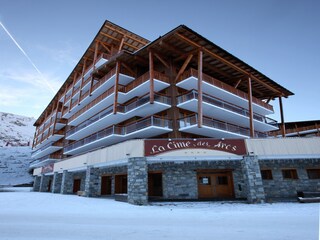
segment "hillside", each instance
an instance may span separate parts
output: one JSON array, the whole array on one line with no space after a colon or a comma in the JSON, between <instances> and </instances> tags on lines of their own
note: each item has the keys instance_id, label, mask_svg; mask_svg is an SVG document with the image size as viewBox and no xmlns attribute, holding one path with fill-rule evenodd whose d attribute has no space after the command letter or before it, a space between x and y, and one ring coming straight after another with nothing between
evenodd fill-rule
<instances>
[{"instance_id":1,"label":"hillside","mask_svg":"<svg viewBox=\"0 0 320 240\"><path fill-rule=\"evenodd\" d=\"M22 184L30 184L33 180L32 176L29 172L29 167L31 160L31 148L32 140L35 129L33 126L35 119L33 118L7 113L0 112L0 186L12 186Z\"/></svg>"},{"instance_id":2,"label":"hillside","mask_svg":"<svg viewBox=\"0 0 320 240\"><path fill-rule=\"evenodd\" d=\"M36 120L34 118L0 112L0 147L11 146L31 146L35 129L33 124Z\"/></svg>"}]
</instances>

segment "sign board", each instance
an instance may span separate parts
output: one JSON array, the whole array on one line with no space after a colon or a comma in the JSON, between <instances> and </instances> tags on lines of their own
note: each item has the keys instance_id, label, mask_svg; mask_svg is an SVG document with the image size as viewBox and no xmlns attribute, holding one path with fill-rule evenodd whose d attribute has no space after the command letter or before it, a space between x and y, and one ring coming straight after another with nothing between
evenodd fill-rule
<instances>
[{"instance_id":1,"label":"sign board","mask_svg":"<svg viewBox=\"0 0 320 240\"><path fill-rule=\"evenodd\" d=\"M144 146L145 156L153 156L164 153L170 151L180 150L185 149L205 149L212 150L221 151L238 155L244 155L247 153L245 145L244 139L185 139L148 139L144 141Z\"/></svg>"},{"instance_id":2,"label":"sign board","mask_svg":"<svg viewBox=\"0 0 320 240\"><path fill-rule=\"evenodd\" d=\"M41 173L43 174L53 172L54 164L53 163L42 167Z\"/></svg>"}]
</instances>

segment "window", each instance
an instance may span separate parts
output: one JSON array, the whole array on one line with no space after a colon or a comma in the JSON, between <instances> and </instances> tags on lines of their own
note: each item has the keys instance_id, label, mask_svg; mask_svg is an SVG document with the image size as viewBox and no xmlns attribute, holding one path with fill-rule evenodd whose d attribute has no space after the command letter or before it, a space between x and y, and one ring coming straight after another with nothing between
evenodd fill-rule
<instances>
[{"instance_id":1,"label":"window","mask_svg":"<svg viewBox=\"0 0 320 240\"><path fill-rule=\"evenodd\" d=\"M261 170L261 176L263 180L272 180L273 178L272 171L270 170Z\"/></svg>"},{"instance_id":2,"label":"window","mask_svg":"<svg viewBox=\"0 0 320 240\"><path fill-rule=\"evenodd\" d=\"M199 180L200 180L200 184L203 185L210 185L211 184L210 181L210 177L200 177Z\"/></svg>"},{"instance_id":3,"label":"window","mask_svg":"<svg viewBox=\"0 0 320 240\"><path fill-rule=\"evenodd\" d=\"M320 169L307 169L308 178L311 179L320 179Z\"/></svg>"},{"instance_id":4,"label":"window","mask_svg":"<svg viewBox=\"0 0 320 240\"><path fill-rule=\"evenodd\" d=\"M217 179L217 184L220 185L228 185L228 177L226 176L218 176Z\"/></svg>"},{"instance_id":5,"label":"window","mask_svg":"<svg viewBox=\"0 0 320 240\"><path fill-rule=\"evenodd\" d=\"M282 174L284 179L298 179L298 177L296 169L284 169L283 171L282 169Z\"/></svg>"}]
</instances>

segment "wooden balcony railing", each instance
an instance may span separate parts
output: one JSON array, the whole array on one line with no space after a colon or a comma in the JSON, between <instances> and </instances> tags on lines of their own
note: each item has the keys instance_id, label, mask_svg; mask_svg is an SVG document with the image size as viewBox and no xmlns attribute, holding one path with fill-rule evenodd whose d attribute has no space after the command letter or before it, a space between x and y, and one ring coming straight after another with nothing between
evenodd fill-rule
<instances>
[{"instance_id":1,"label":"wooden balcony railing","mask_svg":"<svg viewBox=\"0 0 320 240\"><path fill-rule=\"evenodd\" d=\"M202 75L203 81L220 88L231 93L247 100L248 100L248 94L227 84L224 83L208 75L203 73ZM198 71L192 68L190 68L190 69L184 72L181 76L178 82L182 81L183 80L192 76L196 78L198 77ZM260 100L255 97L252 97L252 102L256 104L272 111L273 111L273 107L270 105Z\"/></svg>"}]
</instances>

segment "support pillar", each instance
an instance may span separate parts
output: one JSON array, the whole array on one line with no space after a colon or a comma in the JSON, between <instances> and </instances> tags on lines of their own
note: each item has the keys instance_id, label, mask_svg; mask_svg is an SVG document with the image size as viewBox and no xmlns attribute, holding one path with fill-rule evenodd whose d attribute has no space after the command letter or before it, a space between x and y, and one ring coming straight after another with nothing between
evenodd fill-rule
<instances>
[{"instance_id":1,"label":"support pillar","mask_svg":"<svg viewBox=\"0 0 320 240\"><path fill-rule=\"evenodd\" d=\"M284 120L283 106L282 102L282 98L280 97L279 97L279 105L280 109L281 121L281 129L282 137L285 137L286 133L285 125Z\"/></svg>"},{"instance_id":2,"label":"support pillar","mask_svg":"<svg viewBox=\"0 0 320 240\"><path fill-rule=\"evenodd\" d=\"M72 173L71 173L66 170L64 170L62 174L61 191L60 193L63 194L72 194L73 178L73 177Z\"/></svg>"},{"instance_id":3,"label":"support pillar","mask_svg":"<svg viewBox=\"0 0 320 240\"><path fill-rule=\"evenodd\" d=\"M41 177L40 176L36 176L34 177L33 190L34 192L38 192L40 189L40 185Z\"/></svg>"},{"instance_id":4,"label":"support pillar","mask_svg":"<svg viewBox=\"0 0 320 240\"><path fill-rule=\"evenodd\" d=\"M148 169L147 162L146 158L141 157L143 158L129 158L128 161L128 203L130 203L136 205L147 205L148 203Z\"/></svg>"},{"instance_id":5,"label":"support pillar","mask_svg":"<svg viewBox=\"0 0 320 240\"><path fill-rule=\"evenodd\" d=\"M100 175L99 170L98 168L94 168L90 166L87 166L85 182L85 196L88 197L96 197L100 195L101 188L100 181Z\"/></svg>"},{"instance_id":6,"label":"support pillar","mask_svg":"<svg viewBox=\"0 0 320 240\"><path fill-rule=\"evenodd\" d=\"M40 185L39 192L47 192L48 190L48 186L50 177L43 174L41 176Z\"/></svg>"},{"instance_id":7,"label":"support pillar","mask_svg":"<svg viewBox=\"0 0 320 240\"><path fill-rule=\"evenodd\" d=\"M253 115L252 98L252 90L251 77L248 77L248 101L249 107L248 105L249 113L249 119L250 133L250 137L253 138L254 138L254 130Z\"/></svg>"},{"instance_id":8,"label":"support pillar","mask_svg":"<svg viewBox=\"0 0 320 240\"><path fill-rule=\"evenodd\" d=\"M242 162L242 166L245 182L247 186L247 199L248 203L264 203L265 201L265 195L261 174L260 167L257 156L250 156L248 155L243 158Z\"/></svg>"},{"instance_id":9,"label":"support pillar","mask_svg":"<svg viewBox=\"0 0 320 240\"><path fill-rule=\"evenodd\" d=\"M51 192L54 193L60 193L61 191L62 177L62 173L54 172L52 186Z\"/></svg>"},{"instance_id":10,"label":"support pillar","mask_svg":"<svg viewBox=\"0 0 320 240\"><path fill-rule=\"evenodd\" d=\"M200 50L198 54L198 82L197 86L198 94L198 105L197 109L198 115L198 127L201 128L203 124L203 116L202 99L202 80L203 62L203 52Z\"/></svg>"}]
</instances>

